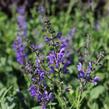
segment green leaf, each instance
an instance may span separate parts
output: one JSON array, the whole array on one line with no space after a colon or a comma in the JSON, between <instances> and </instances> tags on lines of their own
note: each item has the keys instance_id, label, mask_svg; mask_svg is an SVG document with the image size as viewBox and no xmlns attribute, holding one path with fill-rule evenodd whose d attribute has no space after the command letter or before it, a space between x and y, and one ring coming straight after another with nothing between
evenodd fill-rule
<instances>
[{"instance_id":1,"label":"green leaf","mask_svg":"<svg viewBox=\"0 0 109 109\"><path fill-rule=\"evenodd\" d=\"M105 90L106 89L102 86L98 86L94 88L93 88L90 93L90 99L97 99Z\"/></svg>"},{"instance_id":2,"label":"green leaf","mask_svg":"<svg viewBox=\"0 0 109 109\"><path fill-rule=\"evenodd\" d=\"M90 109L99 109L98 105L95 101L94 103L92 103L89 105Z\"/></svg>"},{"instance_id":3,"label":"green leaf","mask_svg":"<svg viewBox=\"0 0 109 109\"><path fill-rule=\"evenodd\" d=\"M54 102L52 104L51 102L47 105L53 105L51 106L58 104Z\"/></svg>"},{"instance_id":4,"label":"green leaf","mask_svg":"<svg viewBox=\"0 0 109 109\"><path fill-rule=\"evenodd\" d=\"M8 92L12 89L12 86L11 86L6 90L5 90L1 98L1 100L3 100Z\"/></svg>"},{"instance_id":5,"label":"green leaf","mask_svg":"<svg viewBox=\"0 0 109 109\"><path fill-rule=\"evenodd\" d=\"M1 97L5 91L6 89L7 88L4 88L0 89L0 100L1 98Z\"/></svg>"},{"instance_id":6,"label":"green leaf","mask_svg":"<svg viewBox=\"0 0 109 109\"><path fill-rule=\"evenodd\" d=\"M32 109L41 109L41 106L35 106L37 107L33 107Z\"/></svg>"}]
</instances>

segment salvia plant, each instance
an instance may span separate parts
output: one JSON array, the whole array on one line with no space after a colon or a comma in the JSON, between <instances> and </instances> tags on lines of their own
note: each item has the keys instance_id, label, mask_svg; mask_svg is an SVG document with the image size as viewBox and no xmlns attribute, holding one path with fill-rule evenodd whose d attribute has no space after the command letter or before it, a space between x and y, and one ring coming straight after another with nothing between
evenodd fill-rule
<instances>
[{"instance_id":1,"label":"salvia plant","mask_svg":"<svg viewBox=\"0 0 109 109\"><path fill-rule=\"evenodd\" d=\"M45 9L41 5L38 10L39 14L40 22L42 26L43 33L45 44L48 49L47 48L47 53L44 53L44 47L41 47L36 44L31 42L32 41L28 39L27 34L27 27L25 15L25 7L21 6L23 7L18 7L18 20L17 18L18 24L18 34L13 46L16 53L17 62L22 66L24 73L25 71L27 76L28 74L31 80L31 83L28 89L28 92L29 90L31 96L36 99L37 102L41 105L41 109L46 109L47 107L51 108L55 106L58 108L67 109L67 108L72 109L74 108L79 109L81 105L81 102L83 99L82 95L85 89L86 90L87 89L87 85L92 84L97 85L100 80L100 78L93 73L96 69L96 65L97 67L103 56L103 54L99 55L96 61L93 61L89 59L87 59L87 41L85 48L84 54L81 56L77 65L77 81L79 81L80 85L78 85L77 89L73 90L68 86L73 86L70 82L66 84L65 79L67 75L70 75L69 70L69 66L73 65L72 56L73 51L71 48L72 44L72 39L76 31L76 28L71 29L71 30L66 37L63 37L62 33L60 32L56 32L52 26L50 21L48 17L46 15ZM67 94L71 96L72 97L74 97L75 101L73 101L69 102L69 98L68 98ZM57 103L59 103L59 107L56 106ZM32 55L32 58L29 57L29 55ZM76 97L73 96L74 92ZM56 103L53 102L55 101Z\"/></svg>"}]
</instances>

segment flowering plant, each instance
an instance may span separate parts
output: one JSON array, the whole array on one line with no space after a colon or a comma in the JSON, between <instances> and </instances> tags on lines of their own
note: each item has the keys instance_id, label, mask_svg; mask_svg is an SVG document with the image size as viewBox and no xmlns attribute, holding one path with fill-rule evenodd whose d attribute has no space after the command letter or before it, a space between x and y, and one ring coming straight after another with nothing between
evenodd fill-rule
<instances>
[{"instance_id":1,"label":"flowering plant","mask_svg":"<svg viewBox=\"0 0 109 109\"><path fill-rule=\"evenodd\" d=\"M26 33L26 27L24 11L23 7L19 9L18 25L20 34L18 34L17 38L14 43L14 48L15 50L18 63L21 64L21 65L25 72L29 75L31 80L31 84L29 87L29 91L32 97L34 97L41 105L41 109L46 109L49 105L51 109L51 106L54 105L50 102L56 102L55 106L58 102L60 107L56 107L58 108L67 109L67 108L71 109L75 108L79 109L81 104L81 100L83 99L82 94L87 84L88 83L92 82L95 86L100 80L101 79L97 76L93 77L92 73L90 73L94 71L93 66L93 64L96 65L98 64L101 57L97 60L97 64L90 61L87 63L82 61L81 60L77 66L78 74L77 78L80 82L79 88L76 89L78 90L72 90L72 88L67 86L69 83L66 84L65 79L68 74L69 76L69 66L73 65L72 56L73 51L72 51L70 47L72 45L70 44L75 33L75 28L72 29L67 37L63 37L61 32L56 33L54 29L51 24L50 20L48 18L45 14L45 9L41 6L39 7L40 19L41 23L43 27L44 37L46 46L48 49L47 53L44 53L44 46L39 46L29 40ZM67 97L71 94L74 94L71 96L75 98L76 103L73 103L66 100L70 99ZM30 52L33 57L35 57L35 60L29 58ZM71 91L75 91L74 93Z\"/></svg>"}]
</instances>

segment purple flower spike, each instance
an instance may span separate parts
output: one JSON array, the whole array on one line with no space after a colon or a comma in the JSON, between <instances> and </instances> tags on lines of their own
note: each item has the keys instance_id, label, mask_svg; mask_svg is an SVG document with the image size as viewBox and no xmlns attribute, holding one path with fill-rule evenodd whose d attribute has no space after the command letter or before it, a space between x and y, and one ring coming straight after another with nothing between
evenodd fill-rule
<instances>
[{"instance_id":1,"label":"purple flower spike","mask_svg":"<svg viewBox=\"0 0 109 109\"><path fill-rule=\"evenodd\" d=\"M56 36L56 37L60 39L62 35L62 32L58 32Z\"/></svg>"},{"instance_id":2,"label":"purple flower spike","mask_svg":"<svg viewBox=\"0 0 109 109\"><path fill-rule=\"evenodd\" d=\"M82 69L82 64L80 62L77 66L78 71L81 71Z\"/></svg>"},{"instance_id":3,"label":"purple flower spike","mask_svg":"<svg viewBox=\"0 0 109 109\"><path fill-rule=\"evenodd\" d=\"M25 6L20 6L17 8L17 12L22 15L26 14L25 13Z\"/></svg>"},{"instance_id":4,"label":"purple flower spike","mask_svg":"<svg viewBox=\"0 0 109 109\"><path fill-rule=\"evenodd\" d=\"M51 91L48 96L50 98L48 99L52 101L54 97L53 98L53 93Z\"/></svg>"},{"instance_id":5,"label":"purple flower spike","mask_svg":"<svg viewBox=\"0 0 109 109\"><path fill-rule=\"evenodd\" d=\"M49 101L48 91L47 93L46 89L43 94L44 99L48 101Z\"/></svg>"},{"instance_id":6,"label":"purple flower spike","mask_svg":"<svg viewBox=\"0 0 109 109\"><path fill-rule=\"evenodd\" d=\"M85 77L85 73L82 71L80 71L78 75L79 80L80 78L84 78Z\"/></svg>"},{"instance_id":7,"label":"purple flower spike","mask_svg":"<svg viewBox=\"0 0 109 109\"><path fill-rule=\"evenodd\" d=\"M90 73L86 73L85 78L88 82L89 81L91 80L91 76Z\"/></svg>"},{"instance_id":8,"label":"purple flower spike","mask_svg":"<svg viewBox=\"0 0 109 109\"><path fill-rule=\"evenodd\" d=\"M54 67L52 66L50 66L50 73L54 73L55 71Z\"/></svg>"},{"instance_id":9,"label":"purple flower spike","mask_svg":"<svg viewBox=\"0 0 109 109\"><path fill-rule=\"evenodd\" d=\"M87 69L87 72L85 73L91 73L92 69L92 63L90 61Z\"/></svg>"},{"instance_id":10,"label":"purple flower spike","mask_svg":"<svg viewBox=\"0 0 109 109\"><path fill-rule=\"evenodd\" d=\"M95 76L92 81L94 85L98 85L97 84L100 80L101 79L97 76Z\"/></svg>"},{"instance_id":11,"label":"purple flower spike","mask_svg":"<svg viewBox=\"0 0 109 109\"><path fill-rule=\"evenodd\" d=\"M17 38L14 43L13 46L16 53L16 57L19 64L20 63L22 66L25 62L25 60L26 56L24 50L25 50L25 46L23 45L22 38L21 37L17 37Z\"/></svg>"},{"instance_id":12,"label":"purple flower spike","mask_svg":"<svg viewBox=\"0 0 109 109\"><path fill-rule=\"evenodd\" d=\"M63 57L64 57L65 48L61 48L59 53L58 54L58 62L62 62Z\"/></svg>"},{"instance_id":13,"label":"purple flower spike","mask_svg":"<svg viewBox=\"0 0 109 109\"><path fill-rule=\"evenodd\" d=\"M45 74L45 73L41 68L37 68L35 71L35 73L39 75L41 81L42 79L43 81Z\"/></svg>"},{"instance_id":14,"label":"purple flower spike","mask_svg":"<svg viewBox=\"0 0 109 109\"><path fill-rule=\"evenodd\" d=\"M36 67L39 68L40 66L40 60L38 59L36 59Z\"/></svg>"},{"instance_id":15,"label":"purple flower spike","mask_svg":"<svg viewBox=\"0 0 109 109\"><path fill-rule=\"evenodd\" d=\"M21 36L20 34L21 38L23 36L27 36L27 25L25 15L25 6L19 6L17 10L18 14L17 18L18 28L20 32Z\"/></svg>"},{"instance_id":16,"label":"purple flower spike","mask_svg":"<svg viewBox=\"0 0 109 109\"><path fill-rule=\"evenodd\" d=\"M43 104L41 109L46 109L46 106L47 105Z\"/></svg>"},{"instance_id":17,"label":"purple flower spike","mask_svg":"<svg viewBox=\"0 0 109 109\"><path fill-rule=\"evenodd\" d=\"M56 56L54 52L52 52L47 56L49 63L50 64L54 64L55 59L56 61Z\"/></svg>"},{"instance_id":18,"label":"purple flower spike","mask_svg":"<svg viewBox=\"0 0 109 109\"><path fill-rule=\"evenodd\" d=\"M92 69L92 64L93 63L89 62L89 68Z\"/></svg>"},{"instance_id":19,"label":"purple flower spike","mask_svg":"<svg viewBox=\"0 0 109 109\"><path fill-rule=\"evenodd\" d=\"M29 89L29 91L31 95L31 96L35 97L37 94L37 90L35 86L33 85L31 85Z\"/></svg>"},{"instance_id":20,"label":"purple flower spike","mask_svg":"<svg viewBox=\"0 0 109 109\"><path fill-rule=\"evenodd\" d=\"M45 42L50 42L51 40L51 38L45 37Z\"/></svg>"}]
</instances>

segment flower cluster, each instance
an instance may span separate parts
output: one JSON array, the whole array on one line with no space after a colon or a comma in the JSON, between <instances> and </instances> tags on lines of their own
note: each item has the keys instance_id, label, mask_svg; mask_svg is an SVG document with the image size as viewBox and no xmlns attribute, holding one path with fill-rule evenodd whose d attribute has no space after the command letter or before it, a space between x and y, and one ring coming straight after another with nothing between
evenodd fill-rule
<instances>
[{"instance_id":1,"label":"flower cluster","mask_svg":"<svg viewBox=\"0 0 109 109\"><path fill-rule=\"evenodd\" d=\"M31 64L33 63L31 62L26 61L26 64L24 66L25 71L28 72L31 77L31 84L29 88L29 91L32 97L35 97L40 104L42 105L42 109L45 109L48 102L52 100L53 99L53 95L51 91L49 89L46 83L46 78L47 74L46 70L42 67L41 60L37 55L36 62L35 64Z\"/></svg>"},{"instance_id":2,"label":"flower cluster","mask_svg":"<svg viewBox=\"0 0 109 109\"><path fill-rule=\"evenodd\" d=\"M70 30L67 36L68 37L62 37L62 33L60 32L56 33L52 26L51 25L51 24L48 18L45 18L44 21L45 26L47 30L46 31L51 34L51 37L47 36L46 35L45 40L51 47L52 45L53 50L51 50L47 57L48 61L48 65L50 69L51 74L52 73L58 70L59 71L68 72L67 67L71 64L72 58L71 56L72 52L70 45L71 46L72 39L76 31L76 29L74 28Z\"/></svg>"},{"instance_id":3,"label":"flower cluster","mask_svg":"<svg viewBox=\"0 0 109 109\"><path fill-rule=\"evenodd\" d=\"M52 36L48 37L47 34L45 38L47 43L49 43L49 48L53 48L48 51L48 55L46 56L42 56L46 58L42 58L40 52L39 52L40 47L35 45L36 44L31 44L29 41L27 42L29 46L29 48L31 48L31 51L35 53L36 55L36 61L35 63L28 59L25 59L25 47L28 47L28 46L24 46L23 42L23 38L24 39L28 37L24 37L21 35L20 34L18 40L14 41L16 42L16 46L15 47L18 60L18 62L22 65L26 72L30 75L31 79L31 84L29 88L29 91L32 97L35 97L40 104L41 104L43 109L45 109L49 101L51 101L53 98L53 94L51 89L50 91L50 87L47 84L47 79L50 79L50 74L53 73L57 75L58 72L58 74L61 72L66 72L68 71L67 68L71 63L71 61L68 54L69 50L68 52L70 37L72 34L72 37L74 32L70 33L68 38L62 38L62 33L60 32L56 33L51 25L50 20L49 22L48 18L44 20L44 24L46 27L46 31L50 33L51 35ZM22 28L24 33L25 29L25 28L22 27L25 25L22 25L24 21L22 19L23 16L21 15L25 14L22 12L25 10L19 10L19 13L21 13L20 17L18 18L22 18L17 20L19 21L18 22L19 28ZM43 61L46 62L47 66L44 65ZM43 19L44 15L44 13L42 16ZM19 57L20 54L20 59ZM52 84L54 84L53 82Z\"/></svg>"},{"instance_id":4,"label":"flower cluster","mask_svg":"<svg viewBox=\"0 0 109 109\"><path fill-rule=\"evenodd\" d=\"M17 38L14 43L13 46L16 53L16 57L19 64L24 65L25 63L26 56L25 51L25 47L22 41L22 38L21 37L17 37Z\"/></svg>"},{"instance_id":5,"label":"flower cluster","mask_svg":"<svg viewBox=\"0 0 109 109\"><path fill-rule=\"evenodd\" d=\"M77 68L79 72L78 77L79 79L83 79L86 84L86 82L90 82L94 83L95 86L100 80L101 79L97 76L96 76L93 78L92 79L91 72L93 68L92 67L92 63L90 62L89 61L87 69L83 69L83 67L82 63L79 63L77 66Z\"/></svg>"},{"instance_id":6,"label":"flower cluster","mask_svg":"<svg viewBox=\"0 0 109 109\"><path fill-rule=\"evenodd\" d=\"M98 69L96 68L101 66L101 62L104 56L104 52L103 51L101 52L97 55L95 60L90 60L91 57L89 56L91 56L90 53L89 47L91 43L90 37L88 36L87 35L86 41L84 45L84 46L83 50L79 59L79 64L77 65L77 69L79 73L78 72L78 77L80 81L80 83L84 86L88 85L87 84L87 82L94 83L92 84L97 85L100 80L100 77L96 76L93 72L96 72L94 71Z\"/></svg>"},{"instance_id":7,"label":"flower cluster","mask_svg":"<svg viewBox=\"0 0 109 109\"><path fill-rule=\"evenodd\" d=\"M47 90L42 91L34 85L31 85L29 89L29 91L31 95L31 96L36 97L37 101L41 103L42 107L42 109L45 109L48 102L52 100L53 98L53 96L51 92L49 94Z\"/></svg>"},{"instance_id":8,"label":"flower cluster","mask_svg":"<svg viewBox=\"0 0 109 109\"><path fill-rule=\"evenodd\" d=\"M17 37L15 41L13 46L16 53L16 57L19 64L20 63L22 65L26 64L25 63L26 56L25 49L25 45L23 43L23 37L26 36L27 30L27 28L25 18L25 6L19 6L17 9L18 15L17 19L18 27Z\"/></svg>"},{"instance_id":9,"label":"flower cluster","mask_svg":"<svg viewBox=\"0 0 109 109\"><path fill-rule=\"evenodd\" d=\"M18 17L17 16L18 29L19 33L20 31L20 36L25 37L23 36L27 36L27 25L25 15L25 5L21 5L23 6L19 6L17 9Z\"/></svg>"}]
</instances>

